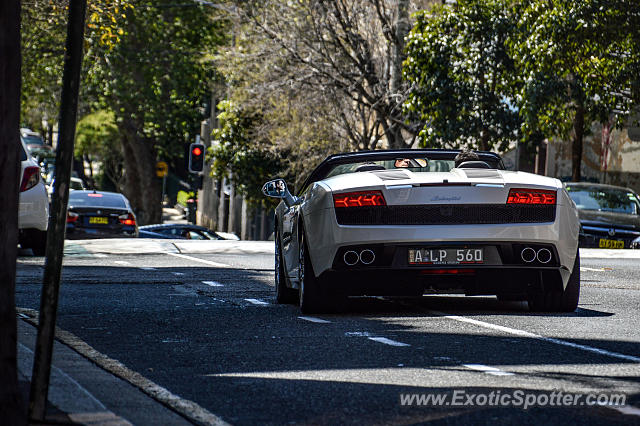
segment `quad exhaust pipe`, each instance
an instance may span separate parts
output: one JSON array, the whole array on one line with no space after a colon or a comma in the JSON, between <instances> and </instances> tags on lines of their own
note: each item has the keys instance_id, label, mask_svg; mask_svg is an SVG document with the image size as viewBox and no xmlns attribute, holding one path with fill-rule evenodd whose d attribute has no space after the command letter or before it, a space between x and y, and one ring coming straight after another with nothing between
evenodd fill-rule
<instances>
[{"instance_id":1,"label":"quad exhaust pipe","mask_svg":"<svg viewBox=\"0 0 640 426\"><path fill-rule=\"evenodd\" d=\"M525 247L521 252L521 259L526 263L531 263L537 260L540 263L545 264L549 263L552 259L552 254L550 250L546 248L543 248L536 250L530 247Z\"/></svg>"},{"instance_id":2,"label":"quad exhaust pipe","mask_svg":"<svg viewBox=\"0 0 640 426\"><path fill-rule=\"evenodd\" d=\"M365 249L358 252L351 250L346 251L343 256L343 260L345 264L349 266L353 266L360 262L365 265L369 265L373 263L376 257L373 251L369 249Z\"/></svg>"}]
</instances>

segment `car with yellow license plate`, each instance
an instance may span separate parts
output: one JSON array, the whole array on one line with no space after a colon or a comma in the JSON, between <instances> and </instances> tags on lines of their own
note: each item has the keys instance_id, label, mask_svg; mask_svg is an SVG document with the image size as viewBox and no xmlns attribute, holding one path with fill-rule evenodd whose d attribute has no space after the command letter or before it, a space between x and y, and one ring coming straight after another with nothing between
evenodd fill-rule
<instances>
[{"instance_id":1,"label":"car with yellow license plate","mask_svg":"<svg viewBox=\"0 0 640 426\"><path fill-rule=\"evenodd\" d=\"M130 237L137 237L139 232L135 215L127 198L123 194L105 191L75 190L69 192L66 232L66 239L84 239Z\"/></svg>"}]
</instances>

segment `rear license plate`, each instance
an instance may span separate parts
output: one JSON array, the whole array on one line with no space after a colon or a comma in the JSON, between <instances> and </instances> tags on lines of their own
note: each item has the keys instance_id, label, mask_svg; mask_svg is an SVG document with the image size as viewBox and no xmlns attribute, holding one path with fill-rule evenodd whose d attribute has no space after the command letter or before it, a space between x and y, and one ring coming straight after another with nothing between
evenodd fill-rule
<instances>
[{"instance_id":1,"label":"rear license plate","mask_svg":"<svg viewBox=\"0 0 640 426\"><path fill-rule=\"evenodd\" d=\"M605 239L600 239L599 242L599 248L600 248L620 249L624 248L624 241L613 240Z\"/></svg>"},{"instance_id":2,"label":"rear license plate","mask_svg":"<svg viewBox=\"0 0 640 426\"><path fill-rule=\"evenodd\" d=\"M107 217L90 217L89 220L89 224L101 224L106 225L109 223Z\"/></svg>"},{"instance_id":3,"label":"rear license plate","mask_svg":"<svg viewBox=\"0 0 640 426\"><path fill-rule=\"evenodd\" d=\"M409 264L423 264L446 265L471 264L480 264L484 263L484 248L430 248L426 249L408 249L408 260Z\"/></svg>"}]
</instances>

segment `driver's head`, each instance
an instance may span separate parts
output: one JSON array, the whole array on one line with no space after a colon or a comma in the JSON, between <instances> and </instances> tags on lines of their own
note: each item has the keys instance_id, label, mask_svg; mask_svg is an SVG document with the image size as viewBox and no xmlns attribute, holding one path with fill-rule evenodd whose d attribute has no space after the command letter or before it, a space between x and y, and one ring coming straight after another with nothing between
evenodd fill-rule
<instances>
[{"instance_id":1,"label":"driver's head","mask_svg":"<svg viewBox=\"0 0 640 426\"><path fill-rule=\"evenodd\" d=\"M476 161L480 160L478 154L470 150L466 149L460 152L454 159L455 165L455 167L457 167L462 163L468 161Z\"/></svg>"},{"instance_id":2,"label":"driver's head","mask_svg":"<svg viewBox=\"0 0 640 426\"><path fill-rule=\"evenodd\" d=\"M395 162L395 167L398 168L407 168L411 166L411 160L407 158L403 158L401 159L396 159Z\"/></svg>"}]
</instances>

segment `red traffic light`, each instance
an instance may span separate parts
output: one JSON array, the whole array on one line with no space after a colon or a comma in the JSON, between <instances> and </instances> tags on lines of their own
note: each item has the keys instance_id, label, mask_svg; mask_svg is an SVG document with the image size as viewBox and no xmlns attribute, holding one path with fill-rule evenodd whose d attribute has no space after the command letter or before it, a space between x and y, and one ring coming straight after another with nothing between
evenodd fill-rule
<instances>
[{"instance_id":1,"label":"red traffic light","mask_svg":"<svg viewBox=\"0 0 640 426\"><path fill-rule=\"evenodd\" d=\"M205 145L200 143L192 143L189 148L188 170L192 173L201 173L204 171L205 151Z\"/></svg>"}]
</instances>

